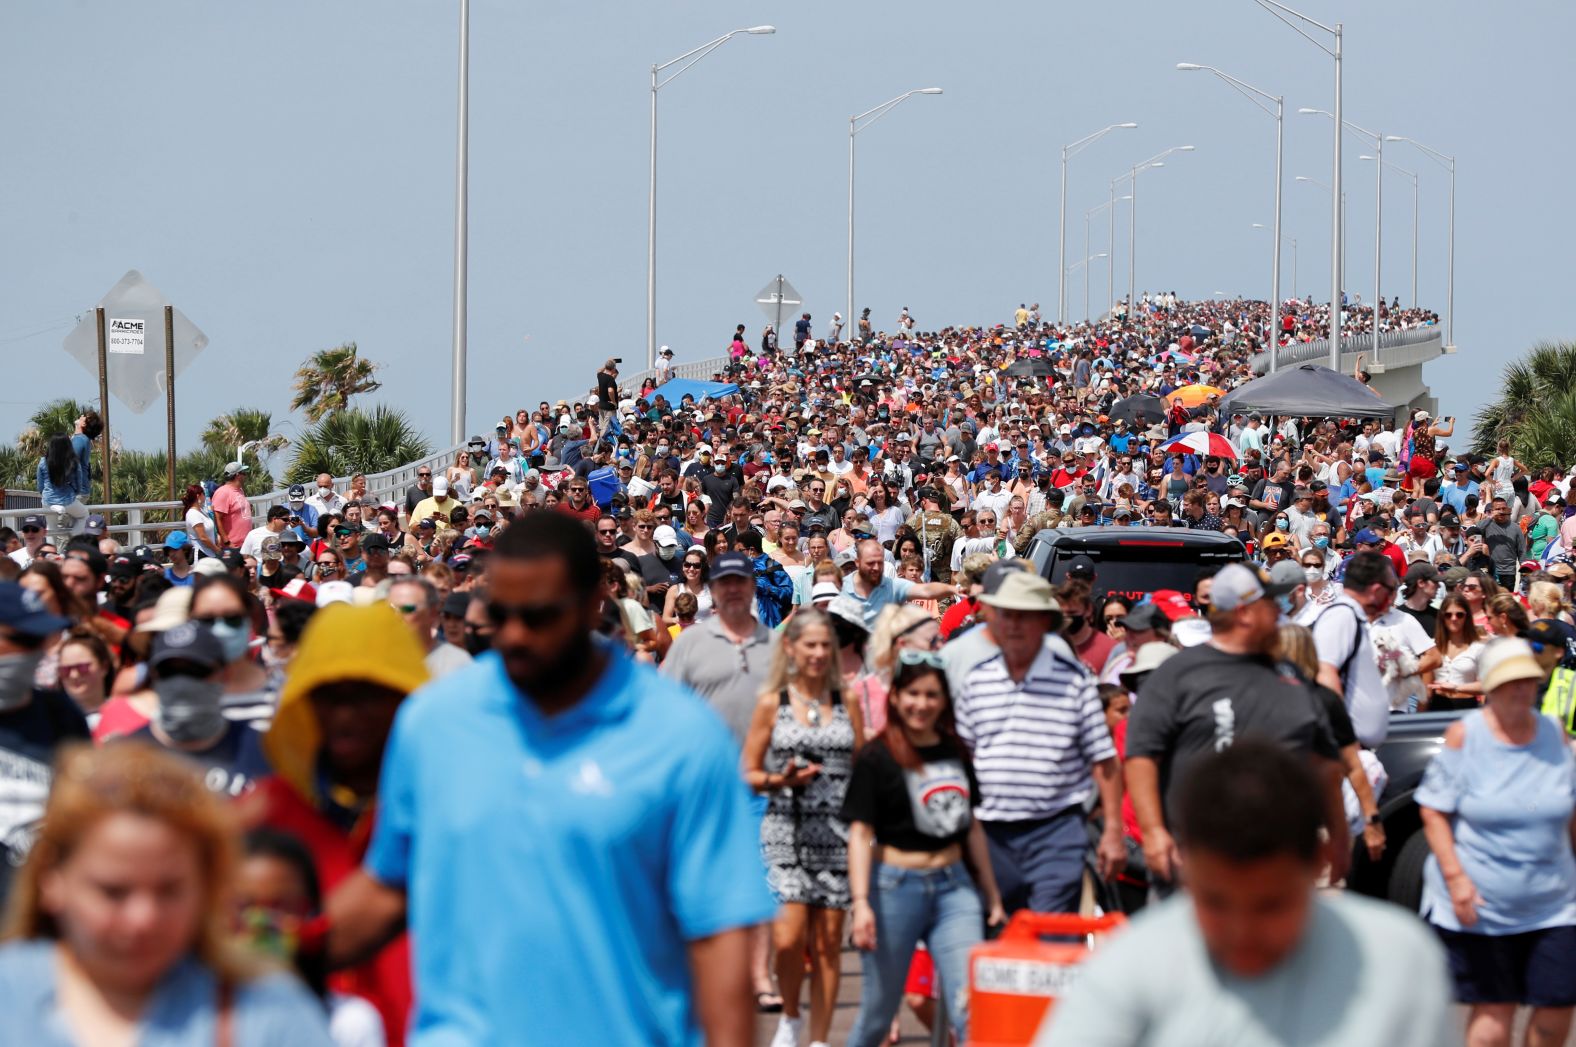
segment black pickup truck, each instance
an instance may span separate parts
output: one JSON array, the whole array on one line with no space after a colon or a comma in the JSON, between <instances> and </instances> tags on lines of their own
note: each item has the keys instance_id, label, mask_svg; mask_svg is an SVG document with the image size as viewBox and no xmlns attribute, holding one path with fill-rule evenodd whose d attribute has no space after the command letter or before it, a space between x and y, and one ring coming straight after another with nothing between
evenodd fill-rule
<instances>
[{"instance_id":1,"label":"black pickup truck","mask_svg":"<svg viewBox=\"0 0 1576 1047\"><path fill-rule=\"evenodd\" d=\"M1417 912L1421 898L1423 866L1429 852L1414 794L1429 763L1443 745L1443 735L1450 724L1465 714L1460 711L1391 715L1387 739L1375 752L1388 774L1387 786L1377 801L1386 834L1386 850L1378 862L1371 861L1360 840L1355 841L1355 854L1348 880L1350 888L1366 895L1387 899Z\"/></svg>"}]
</instances>

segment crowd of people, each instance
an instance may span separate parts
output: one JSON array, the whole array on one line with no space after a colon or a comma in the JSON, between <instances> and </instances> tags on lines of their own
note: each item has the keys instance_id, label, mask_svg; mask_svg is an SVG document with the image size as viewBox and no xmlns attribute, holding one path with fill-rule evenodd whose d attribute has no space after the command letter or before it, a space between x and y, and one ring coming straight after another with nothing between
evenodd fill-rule
<instances>
[{"instance_id":1,"label":"crowd of people","mask_svg":"<svg viewBox=\"0 0 1576 1047\"><path fill-rule=\"evenodd\" d=\"M1432 1044L1451 1040L1450 999L1470 1005L1469 1043L1508 1043L1517 1005L1531 1005L1532 1043L1563 1043L1576 999L1576 679L1574 470L1453 451L1455 420L1403 409L1392 422L1222 414L1265 345L1322 337L1328 313L1316 302L1182 301L1165 292L1089 323L1055 326L1024 304L1006 325L928 330L906 307L889 333L863 315L818 341L806 313L787 342L737 328L710 391L669 398L657 375L632 387L609 359L584 396L521 408L390 498L326 475L259 506L242 462L190 489L158 545L123 547L83 505L95 417L51 443L38 471L46 509L0 531L0 826L9 941L0 948L0 998L17 1001L27 1043L130 1042L155 1026L165 1042L750 1044L759 1013L777 1014L772 1047L830 1043L845 940L860 951L863 980L852 1045L895 1038L902 1010L967 1036L969 952L1017 911L1076 912L1082 903L1145 913L1101 951L1040 1035L1053 1044L1238 1042ZM1384 855L1382 745L1393 716L1455 712L1419 795L1429 849L1422 918L1339 890L1355 855ZM1031 556L1037 536L1078 526L1212 530L1240 541L1241 561L1200 570L1190 590L1108 593L1093 559L1077 558L1052 581ZM1382 329L1432 324L1434 315L1380 302ZM1212 454L1166 446L1193 433L1217 434ZM1376 313L1354 302L1343 310L1353 332Z\"/></svg>"}]
</instances>

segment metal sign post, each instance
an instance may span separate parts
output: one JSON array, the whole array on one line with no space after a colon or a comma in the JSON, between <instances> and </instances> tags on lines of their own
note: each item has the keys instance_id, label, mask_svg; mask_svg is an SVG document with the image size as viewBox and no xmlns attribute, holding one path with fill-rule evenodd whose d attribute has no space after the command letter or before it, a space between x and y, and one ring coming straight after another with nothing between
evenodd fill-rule
<instances>
[{"instance_id":1,"label":"metal sign post","mask_svg":"<svg viewBox=\"0 0 1576 1047\"><path fill-rule=\"evenodd\" d=\"M176 500L176 432L175 409L175 362L174 311L172 306L166 305L164 309L165 344L165 378L167 409L167 454L168 496L170 500Z\"/></svg>"},{"instance_id":2,"label":"metal sign post","mask_svg":"<svg viewBox=\"0 0 1576 1047\"><path fill-rule=\"evenodd\" d=\"M102 498L105 503L113 503L110 432L106 324L105 310L102 306L95 309L95 322L97 342L97 365L99 389L99 408L102 425L102 458L103 487Z\"/></svg>"},{"instance_id":3,"label":"metal sign post","mask_svg":"<svg viewBox=\"0 0 1576 1047\"><path fill-rule=\"evenodd\" d=\"M785 308L796 308L803 305L799 292L780 274L758 293L756 300L768 320L772 320L780 349L783 343L783 313Z\"/></svg>"}]
</instances>

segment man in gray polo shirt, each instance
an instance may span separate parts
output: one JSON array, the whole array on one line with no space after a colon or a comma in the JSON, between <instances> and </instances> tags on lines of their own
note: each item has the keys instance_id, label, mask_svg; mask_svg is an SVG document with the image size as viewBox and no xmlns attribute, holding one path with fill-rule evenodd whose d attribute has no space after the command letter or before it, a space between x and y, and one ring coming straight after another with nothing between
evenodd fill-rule
<instances>
[{"instance_id":1,"label":"man in gray polo shirt","mask_svg":"<svg viewBox=\"0 0 1576 1047\"><path fill-rule=\"evenodd\" d=\"M687 685L701 695L719 713L742 746L770 664L773 632L753 616L754 572L750 560L741 553L729 552L717 555L708 575L714 613L707 619L681 632L661 665L662 674Z\"/></svg>"}]
</instances>

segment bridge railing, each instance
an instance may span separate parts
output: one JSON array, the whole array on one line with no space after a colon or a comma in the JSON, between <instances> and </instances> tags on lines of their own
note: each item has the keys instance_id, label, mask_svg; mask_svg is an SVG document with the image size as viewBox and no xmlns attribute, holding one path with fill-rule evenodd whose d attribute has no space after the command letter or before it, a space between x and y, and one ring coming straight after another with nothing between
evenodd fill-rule
<instances>
[{"instance_id":1,"label":"bridge railing","mask_svg":"<svg viewBox=\"0 0 1576 1047\"><path fill-rule=\"evenodd\" d=\"M152 502L89 505L88 512L105 515L108 519L107 532L126 547L142 544L158 544L170 532L184 528L179 501L156 501ZM465 444L439 450L425 457L382 472L366 475L368 495L380 502L402 503L407 490L416 483L416 474L422 467L431 467L436 472L453 464ZM25 513L41 511L41 502L37 491L5 491L4 507L0 509L0 522L14 528ZM730 361L727 355L673 364L673 376L705 380L726 369ZM287 488L277 488L268 492L248 495L254 518L261 522L268 508L286 500ZM621 378L621 387L636 393L647 377L655 377L655 371L647 369ZM348 488L350 477L335 477L336 491Z\"/></svg>"},{"instance_id":2,"label":"bridge railing","mask_svg":"<svg viewBox=\"0 0 1576 1047\"><path fill-rule=\"evenodd\" d=\"M1377 362L1383 365L1400 367L1421 364L1443 354L1443 329L1435 325L1380 334ZM1281 347L1277 355L1277 367L1285 367L1308 362L1325 363L1329 356L1329 339L1325 338ZM1341 337L1342 371L1349 371L1360 354L1366 356L1365 365L1375 363L1372 334L1360 334ZM1258 353L1251 359L1251 366L1256 373L1265 373L1268 368L1268 353Z\"/></svg>"}]
</instances>

